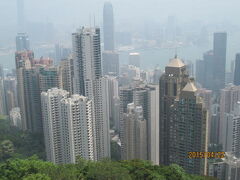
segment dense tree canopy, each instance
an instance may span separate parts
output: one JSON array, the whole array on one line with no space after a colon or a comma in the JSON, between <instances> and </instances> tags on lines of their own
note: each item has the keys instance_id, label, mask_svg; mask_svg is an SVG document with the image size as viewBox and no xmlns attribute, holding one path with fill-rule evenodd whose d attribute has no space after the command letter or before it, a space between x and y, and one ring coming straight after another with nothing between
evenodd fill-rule
<instances>
[{"instance_id":1,"label":"dense tree canopy","mask_svg":"<svg viewBox=\"0 0 240 180\"><path fill-rule=\"evenodd\" d=\"M8 158L13 157L26 158L31 156L36 155L40 158L43 159L45 158L45 153L43 137L41 134L36 134L28 132L24 132L14 127L10 126L10 123L8 119L2 116L0 116L0 162L3 161L7 160Z\"/></svg>"},{"instance_id":2,"label":"dense tree canopy","mask_svg":"<svg viewBox=\"0 0 240 180\"><path fill-rule=\"evenodd\" d=\"M156 166L147 161L136 160L128 161L119 161L120 157L120 150L118 144L114 142L111 143L112 157L114 161L106 160L96 162L79 159L76 164L60 165L55 165L49 162L44 161L44 144L42 135L38 134L33 134L29 132L24 132L13 127L11 127L9 122L6 118L0 117L0 180L210 180L213 178L195 176L186 174L182 168L177 165L165 166Z\"/></svg>"},{"instance_id":3,"label":"dense tree canopy","mask_svg":"<svg viewBox=\"0 0 240 180\"><path fill-rule=\"evenodd\" d=\"M156 166L146 161L137 160L127 161L115 161L105 160L97 162L81 160L81 158L76 164L62 165L55 165L51 163L40 160L35 157L33 157L26 159L10 159L0 164L0 179L3 180L86 180L84 179L91 180L210 180L213 178L195 176L186 174L184 170L177 165L165 166Z\"/></svg>"}]
</instances>

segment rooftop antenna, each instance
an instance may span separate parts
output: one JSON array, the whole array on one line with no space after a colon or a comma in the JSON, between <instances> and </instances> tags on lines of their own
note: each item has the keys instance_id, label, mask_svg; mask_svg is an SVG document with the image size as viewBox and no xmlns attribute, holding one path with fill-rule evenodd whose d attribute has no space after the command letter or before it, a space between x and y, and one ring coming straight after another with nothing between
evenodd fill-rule
<instances>
[{"instance_id":1,"label":"rooftop antenna","mask_svg":"<svg viewBox=\"0 0 240 180\"><path fill-rule=\"evenodd\" d=\"M178 50L177 45L175 48L175 59L177 59L178 55L177 56Z\"/></svg>"}]
</instances>

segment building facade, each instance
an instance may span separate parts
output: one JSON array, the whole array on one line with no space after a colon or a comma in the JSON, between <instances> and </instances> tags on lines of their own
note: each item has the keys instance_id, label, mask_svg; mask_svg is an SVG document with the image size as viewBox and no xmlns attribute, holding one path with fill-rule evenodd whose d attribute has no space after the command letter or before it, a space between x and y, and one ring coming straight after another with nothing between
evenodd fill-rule
<instances>
[{"instance_id":1,"label":"building facade","mask_svg":"<svg viewBox=\"0 0 240 180\"><path fill-rule=\"evenodd\" d=\"M78 95L73 95L69 98L69 94L67 91L55 88L51 88L46 92L42 92L41 96L42 102L43 124L44 128L45 148L46 148L47 160L57 164L63 164L76 163L78 158L83 158L87 160L96 160L96 149L94 114L94 107L92 101L93 100L89 100L85 97Z\"/></svg>"},{"instance_id":2,"label":"building facade","mask_svg":"<svg viewBox=\"0 0 240 180\"><path fill-rule=\"evenodd\" d=\"M74 78L74 93L82 95L87 97L92 100L94 104L95 122L96 133L97 141L96 139L97 153L97 159L101 159L106 157L110 157L110 146L109 123L109 107L108 103L109 101L108 88L108 84L107 79L102 77L101 51L100 42L100 28L85 28L83 27L76 32L72 36L73 40L73 44Z\"/></svg>"}]
</instances>

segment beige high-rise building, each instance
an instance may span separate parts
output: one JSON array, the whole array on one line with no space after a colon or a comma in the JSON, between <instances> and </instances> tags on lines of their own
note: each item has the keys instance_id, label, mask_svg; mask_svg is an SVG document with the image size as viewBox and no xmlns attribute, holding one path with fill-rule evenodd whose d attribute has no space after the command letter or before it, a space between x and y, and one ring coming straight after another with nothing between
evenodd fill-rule
<instances>
[{"instance_id":1,"label":"beige high-rise building","mask_svg":"<svg viewBox=\"0 0 240 180\"><path fill-rule=\"evenodd\" d=\"M160 130L159 128L160 136L160 164L169 165L175 163L183 167L188 173L206 175L206 167L207 163L206 159L192 159L188 158L188 152L207 152L208 134L208 117L207 110L205 107L204 102L197 94L197 90L192 79L189 76L186 70L186 65L181 60L177 58L172 59L165 69L165 73L160 77Z\"/></svg>"},{"instance_id":2,"label":"beige high-rise building","mask_svg":"<svg viewBox=\"0 0 240 180\"><path fill-rule=\"evenodd\" d=\"M166 165L170 165L170 153L169 155L170 149L169 150L170 140L169 142L170 134L170 108L174 103L175 99L178 98L181 91L185 86L189 80L189 76L187 70L186 71L186 66L179 58L175 57L175 58L171 60L169 64L165 67L165 73L160 77L159 90L159 101L160 99L159 106L159 114L160 112L159 121L159 136L160 140L159 143L160 159L159 163L162 164Z\"/></svg>"},{"instance_id":3,"label":"beige high-rise building","mask_svg":"<svg viewBox=\"0 0 240 180\"><path fill-rule=\"evenodd\" d=\"M208 146L208 113L204 102L202 98L197 95L197 89L194 84L190 79L187 84L181 91L179 97L175 100L174 104L170 108L170 135L169 142L170 140L169 156L170 164L175 163L183 167L186 172L193 174L206 175L207 173L207 158L198 158L194 159L188 158L189 152L207 152Z\"/></svg>"},{"instance_id":4,"label":"beige high-rise building","mask_svg":"<svg viewBox=\"0 0 240 180\"><path fill-rule=\"evenodd\" d=\"M115 106L116 98L119 98L119 94L118 81L117 77L111 76L105 76L106 79L108 83L108 87L109 103L108 101L109 109L109 113L110 125L111 123L112 127L116 127L116 125L114 121L115 114L116 110L115 108L116 108Z\"/></svg>"},{"instance_id":5,"label":"beige high-rise building","mask_svg":"<svg viewBox=\"0 0 240 180\"><path fill-rule=\"evenodd\" d=\"M146 85L142 84L133 88L124 89L121 89L120 93L121 109L120 113L121 121L120 127L121 131L120 130L121 134L127 134L127 130L124 125L126 123L124 117L123 119L123 114L127 112L127 103L129 103L133 102L135 106L139 106L142 107L143 118L146 122L147 154L147 159L155 164L159 164L159 90L158 86L154 85ZM121 146L122 144L122 152L124 155L124 150L128 145L124 143L124 139ZM121 135L123 140L125 135Z\"/></svg>"},{"instance_id":6,"label":"beige high-rise building","mask_svg":"<svg viewBox=\"0 0 240 180\"><path fill-rule=\"evenodd\" d=\"M72 95L73 93L73 70L74 72L73 67L73 59L71 58L67 58L69 59L65 59L60 62L60 69L62 78L60 79L62 79L62 83L63 89L71 93Z\"/></svg>"},{"instance_id":7,"label":"beige high-rise building","mask_svg":"<svg viewBox=\"0 0 240 180\"><path fill-rule=\"evenodd\" d=\"M124 148L122 151L122 158L126 160L137 159L147 160L147 125L146 121L143 116L143 108L140 106L135 106L134 103L130 103L127 107L127 113L124 114L124 134L122 139L121 140L122 143L124 143Z\"/></svg>"}]
</instances>

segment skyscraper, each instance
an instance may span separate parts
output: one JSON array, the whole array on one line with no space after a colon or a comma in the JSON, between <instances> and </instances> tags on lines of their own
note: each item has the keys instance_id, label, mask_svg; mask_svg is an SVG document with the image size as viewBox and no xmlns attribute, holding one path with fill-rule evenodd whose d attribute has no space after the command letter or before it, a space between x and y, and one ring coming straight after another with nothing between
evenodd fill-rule
<instances>
[{"instance_id":1,"label":"skyscraper","mask_svg":"<svg viewBox=\"0 0 240 180\"><path fill-rule=\"evenodd\" d=\"M97 155L97 159L101 159L105 157L110 157L110 148L109 125L109 108L108 104L109 100L108 91L108 86L107 79L102 77L101 53L100 42L100 28L82 28L72 35L73 39L73 50L74 72L74 93L76 93L87 97L94 101L95 124L96 132L97 141L96 139Z\"/></svg>"},{"instance_id":2,"label":"skyscraper","mask_svg":"<svg viewBox=\"0 0 240 180\"><path fill-rule=\"evenodd\" d=\"M28 35L24 33L18 33L18 35L16 37L16 50L19 51L23 51L30 50L30 45Z\"/></svg>"},{"instance_id":3,"label":"skyscraper","mask_svg":"<svg viewBox=\"0 0 240 180\"><path fill-rule=\"evenodd\" d=\"M198 60L196 63L196 81L201 84L202 87L210 90L214 90L214 85L215 87L214 80L215 82L214 75L215 66L214 63L214 56L213 51L210 50L203 54L203 60Z\"/></svg>"},{"instance_id":4,"label":"skyscraper","mask_svg":"<svg viewBox=\"0 0 240 180\"><path fill-rule=\"evenodd\" d=\"M67 91L55 88L53 88L41 94L43 115L44 134L47 157L47 160L51 161L56 164L67 163L76 163L78 156L87 160L96 160L95 132L94 123L93 102L85 97L78 95L74 95L69 98L69 94Z\"/></svg>"},{"instance_id":5,"label":"skyscraper","mask_svg":"<svg viewBox=\"0 0 240 180\"><path fill-rule=\"evenodd\" d=\"M207 109L208 113L208 139L209 137L208 142L211 143L210 141L211 135L211 129L214 133L217 130L216 125L218 123L215 123L215 126L212 121L212 93L212 92L213 91L202 88L200 90L200 87L197 91L197 95L202 98L205 104L205 108ZM213 127L211 125L213 124Z\"/></svg>"},{"instance_id":6,"label":"skyscraper","mask_svg":"<svg viewBox=\"0 0 240 180\"><path fill-rule=\"evenodd\" d=\"M201 86L205 87L205 72L204 74L205 70L205 64L204 60L197 60L196 63L196 80L199 84L200 83Z\"/></svg>"},{"instance_id":7,"label":"skyscraper","mask_svg":"<svg viewBox=\"0 0 240 180\"><path fill-rule=\"evenodd\" d=\"M239 86L240 84L240 53L239 53L236 55L235 64L234 79L234 85Z\"/></svg>"},{"instance_id":8,"label":"skyscraper","mask_svg":"<svg viewBox=\"0 0 240 180\"><path fill-rule=\"evenodd\" d=\"M124 136L125 135L130 133L132 132L126 132L130 129L126 129L125 126L128 122L128 118L124 118L124 114L128 113L126 108L127 108L130 103L127 102L133 102L135 106L138 106L142 108L142 113L144 121L146 121L146 133L145 135L147 139L147 145L146 143L147 149L147 160L151 161L155 164L159 164L159 107L159 91L157 86L153 85L148 85L140 84L139 86L133 87L121 88L120 91L120 102L121 106L120 117L120 137L122 141L122 150L123 158L126 156L123 154L127 152L125 150L129 148L127 143L125 145L126 140Z\"/></svg>"},{"instance_id":9,"label":"skyscraper","mask_svg":"<svg viewBox=\"0 0 240 180\"><path fill-rule=\"evenodd\" d=\"M34 60L34 55L32 51L17 51L15 57L16 55L16 65L18 93L18 99L19 105L21 112L21 116L22 120L23 130L28 130L34 132L42 132L42 117L41 108L38 106L41 104L41 100L40 93L49 89L53 87L61 87L61 81L58 68L50 67L43 64L45 63L44 59L40 59L40 61Z\"/></svg>"},{"instance_id":10,"label":"skyscraper","mask_svg":"<svg viewBox=\"0 0 240 180\"><path fill-rule=\"evenodd\" d=\"M31 131L32 132L42 132L42 119L41 106L40 108L41 103L40 94L39 77L38 68L36 68L28 67L23 70L23 74L24 94L24 102L26 106L25 109L26 118L27 122L27 130Z\"/></svg>"},{"instance_id":11,"label":"skyscraper","mask_svg":"<svg viewBox=\"0 0 240 180\"><path fill-rule=\"evenodd\" d=\"M129 87L121 87L119 90L120 103L120 107L119 122L120 139L124 139L125 135L125 131L124 126L125 128L124 113L128 112L127 105L133 102L133 88ZM121 145L121 154L124 154L127 147L124 146L126 146L123 142ZM121 158L124 159L124 157Z\"/></svg>"},{"instance_id":12,"label":"skyscraper","mask_svg":"<svg viewBox=\"0 0 240 180\"><path fill-rule=\"evenodd\" d=\"M0 79L0 114L2 115L6 115L7 113L5 97L4 82L4 80L1 76Z\"/></svg>"},{"instance_id":13,"label":"skyscraper","mask_svg":"<svg viewBox=\"0 0 240 180\"><path fill-rule=\"evenodd\" d=\"M227 33L223 32L217 32L219 33L214 33L214 45L213 49L214 61L214 70L213 68L214 75L214 79L213 84L214 82L213 90L218 91L223 88L225 87L225 83L226 65L226 59L227 41Z\"/></svg>"},{"instance_id":14,"label":"skyscraper","mask_svg":"<svg viewBox=\"0 0 240 180\"><path fill-rule=\"evenodd\" d=\"M73 41L73 48L74 70L74 92L81 95L87 96L87 93L90 93L89 88L93 90L93 81L102 77L101 57L100 36L100 29L98 28L86 28L82 27L84 28L79 29L77 33L73 33L72 37Z\"/></svg>"},{"instance_id":15,"label":"skyscraper","mask_svg":"<svg viewBox=\"0 0 240 180\"><path fill-rule=\"evenodd\" d=\"M40 92L47 91L47 90L55 87L62 88L62 78L60 70L58 67L45 66L43 67L39 67L39 84Z\"/></svg>"},{"instance_id":16,"label":"skyscraper","mask_svg":"<svg viewBox=\"0 0 240 180\"><path fill-rule=\"evenodd\" d=\"M28 128L27 122L26 105L25 95L24 78L24 69L27 68L31 67L31 65L33 62L34 57L34 53L31 51L24 51L22 52L16 52L15 55L16 70L17 80L17 84L18 100L21 113L22 123L22 128L23 130L27 130Z\"/></svg>"},{"instance_id":17,"label":"skyscraper","mask_svg":"<svg viewBox=\"0 0 240 180\"><path fill-rule=\"evenodd\" d=\"M171 116L170 108L173 104L175 100L179 95L181 91L185 86L189 80L189 76L186 70L186 66L181 60L176 57L172 59L165 69L165 73L161 76L159 86L160 95L159 98L160 103L159 108L160 117L159 120L159 128L160 148L159 150L160 154L160 164L168 165L171 163L170 158L170 153L169 155L170 149L170 124L170 114Z\"/></svg>"},{"instance_id":18,"label":"skyscraper","mask_svg":"<svg viewBox=\"0 0 240 180\"><path fill-rule=\"evenodd\" d=\"M124 147L122 155L122 158L126 160L137 159L147 160L147 123L143 116L143 108L140 106L135 106L134 103L130 103L127 107L127 113L124 113L123 117L124 121L124 134L122 139L121 142L124 143Z\"/></svg>"},{"instance_id":19,"label":"skyscraper","mask_svg":"<svg viewBox=\"0 0 240 180\"><path fill-rule=\"evenodd\" d=\"M108 89L109 101L108 105L109 103L109 113L110 125L111 123L112 127L117 126L114 121L115 116L114 112L115 114L116 110L115 108L116 97L118 100L119 96L118 81L116 77L112 76L105 76L106 79L108 84Z\"/></svg>"},{"instance_id":20,"label":"skyscraper","mask_svg":"<svg viewBox=\"0 0 240 180\"><path fill-rule=\"evenodd\" d=\"M113 7L111 3L110 2L106 2L104 5L103 14L104 38L104 50L109 51L113 51L115 50L114 31L114 20Z\"/></svg>"},{"instance_id":21,"label":"skyscraper","mask_svg":"<svg viewBox=\"0 0 240 180\"><path fill-rule=\"evenodd\" d=\"M207 158L195 159L187 158L188 152L207 152L208 142L208 124L207 109L205 108L203 100L196 94L197 90L193 82L190 79L186 86L182 89L180 93L179 98L175 99L174 105L170 109L170 135L169 139L170 144L169 149L169 159L171 164L175 163L183 167L186 172L193 174L206 175L207 171Z\"/></svg>"},{"instance_id":22,"label":"skyscraper","mask_svg":"<svg viewBox=\"0 0 240 180\"><path fill-rule=\"evenodd\" d=\"M232 154L238 158L240 158L240 102L237 102L235 105L234 112L231 114L233 114L232 125L232 133L230 137L232 138L232 141L229 142L232 142L231 146L231 150Z\"/></svg>"},{"instance_id":23,"label":"skyscraper","mask_svg":"<svg viewBox=\"0 0 240 180\"><path fill-rule=\"evenodd\" d=\"M58 68L53 67L49 67L41 65L36 65L31 67L23 69L23 73L24 91L25 97L24 102L25 100L26 107L25 111L27 119L27 129L33 132L42 132L42 114L41 109L39 106L41 103L41 92L46 91L51 88L58 87L56 88L61 88L61 82Z\"/></svg>"},{"instance_id":24,"label":"skyscraper","mask_svg":"<svg viewBox=\"0 0 240 180\"><path fill-rule=\"evenodd\" d=\"M46 92L42 92L41 95L41 99L43 123L43 128L45 143L45 148L46 152L47 160L52 162L55 163L64 163L63 154L62 155L63 148L62 137L63 129L63 124L61 121L61 100L68 97L68 92L67 92L63 90L55 89L51 89Z\"/></svg>"},{"instance_id":25,"label":"skyscraper","mask_svg":"<svg viewBox=\"0 0 240 180\"><path fill-rule=\"evenodd\" d=\"M226 137L228 136L228 130L229 132L228 125L229 121L231 121L231 119L229 115L234 111L235 105L239 100L240 102L240 86L228 85L230 86L228 86L220 91L220 111L219 138L219 143L222 144L223 148L223 151L227 151L228 147L227 142L228 141Z\"/></svg>"}]
</instances>

